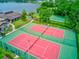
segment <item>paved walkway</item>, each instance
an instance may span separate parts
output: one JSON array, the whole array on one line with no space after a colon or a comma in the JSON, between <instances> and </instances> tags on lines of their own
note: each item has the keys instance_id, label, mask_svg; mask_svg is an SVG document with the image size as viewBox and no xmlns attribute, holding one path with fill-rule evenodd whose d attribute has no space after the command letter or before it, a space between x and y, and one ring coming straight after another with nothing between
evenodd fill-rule
<instances>
[{"instance_id":1,"label":"paved walkway","mask_svg":"<svg viewBox=\"0 0 79 59\"><path fill-rule=\"evenodd\" d=\"M6 34L6 35L10 34L15 31L19 29L20 28L16 29L15 30L15 26L11 23L10 25L12 25L13 30L10 32ZM25 27L24 26L28 25L28 24L33 22L33 20L30 21L30 22L26 24L19 28Z\"/></svg>"},{"instance_id":2,"label":"paved walkway","mask_svg":"<svg viewBox=\"0 0 79 59\"><path fill-rule=\"evenodd\" d=\"M15 25L11 23L10 24L12 27L12 31L15 31Z\"/></svg>"}]
</instances>

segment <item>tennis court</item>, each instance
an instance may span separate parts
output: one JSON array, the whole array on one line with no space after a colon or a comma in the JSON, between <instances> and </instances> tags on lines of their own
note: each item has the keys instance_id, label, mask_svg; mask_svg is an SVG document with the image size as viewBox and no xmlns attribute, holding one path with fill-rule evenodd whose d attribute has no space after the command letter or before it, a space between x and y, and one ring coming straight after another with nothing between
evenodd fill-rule
<instances>
[{"instance_id":1,"label":"tennis court","mask_svg":"<svg viewBox=\"0 0 79 59\"><path fill-rule=\"evenodd\" d=\"M3 38L2 39L0 42L0 48L2 45L2 47L11 51L18 55L20 55L25 59L77 59L77 47L75 46L76 42L74 41L76 41L75 34L73 34L73 32L71 32L61 29L56 28L43 25L36 24L32 23L31 23L27 25L26 25L23 27L8 35ZM67 38L67 34L70 36L68 37ZM69 37L71 37L72 37L73 35L73 39ZM69 33L72 33L72 34L69 35Z\"/></svg>"},{"instance_id":2,"label":"tennis court","mask_svg":"<svg viewBox=\"0 0 79 59\"><path fill-rule=\"evenodd\" d=\"M29 52L29 54L32 54L36 56L36 57L42 59L40 58L46 59L44 58L50 59L54 59L52 58L57 59L58 59L59 54L60 50L60 46L54 43L49 42L42 39L39 39L39 40L35 37L25 34L22 34L18 36L10 41L9 40L9 44L10 44L15 47L20 49L25 52ZM38 41L35 43L34 43L37 39ZM52 54L52 52L53 52L53 53ZM53 55L53 56L52 57L52 55Z\"/></svg>"},{"instance_id":3,"label":"tennis court","mask_svg":"<svg viewBox=\"0 0 79 59\"><path fill-rule=\"evenodd\" d=\"M46 31L44 30L48 27L44 26L38 26L40 25L36 26L38 25L35 26L35 24L32 28L33 31L42 32L40 33L44 32L45 31L45 33L43 34L47 35L52 36L59 38L64 38L64 32L65 31L61 30L54 28L48 28Z\"/></svg>"},{"instance_id":4,"label":"tennis court","mask_svg":"<svg viewBox=\"0 0 79 59\"><path fill-rule=\"evenodd\" d=\"M57 16L58 15L53 15L50 17L50 21L51 20L59 22L64 22L65 21L65 17Z\"/></svg>"},{"instance_id":5,"label":"tennis court","mask_svg":"<svg viewBox=\"0 0 79 59\"><path fill-rule=\"evenodd\" d=\"M35 25L33 26L32 26L31 30L39 32L42 32L40 33L44 32L44 30L48 27L46 26L39 25Z\"/></svg>"},{"instance_id":6,"label":"tennis court","mask_svg":"<svg viewBox=\"0 0 79 59\"><path fill-rule=\"evenodd\" d=\"M34 45L33 46L29 51L29 53L33 53L32 54L37 56L41 59L58 59L60 50L60 45L56 44L57 43L52 43L44 40L40 40Z\"/></svg>"},{"instance_id":7,"label":"tennis court","mask_svg":"<svg viewBox=\"0 0 79 59\"><path fill-rule=\"evenodd\" d=\"M61 44L61 43L66 45L75 46L76 48L76 36L75 32L71 31L72 30L67 30L53 27L45 26L46 25L41 25L33 23L31 23L27 25L22 28L18 29L27 33L29 33L36 36L41 36L41 37L46 39L47 40L53 41ZM44 33L43 34L43 32L44 32ZM44 35L41 35L42 34Z\"/></svg>"},{"instance_id":8,"label":"tennis court","mask_svg":"<svg viewBox=\"0 0 79 59\"><path fill-rule=\"evenodd\" d=\"M32 44L33 46L33 43L38 39L35 37L30 36L27 34L20 34L20 35L10 41L9 44L10 44L16 47L21 49L22 50L26 52L27 50L28 52L28 48L29 49Z\"/></svg>"}]
</instances>

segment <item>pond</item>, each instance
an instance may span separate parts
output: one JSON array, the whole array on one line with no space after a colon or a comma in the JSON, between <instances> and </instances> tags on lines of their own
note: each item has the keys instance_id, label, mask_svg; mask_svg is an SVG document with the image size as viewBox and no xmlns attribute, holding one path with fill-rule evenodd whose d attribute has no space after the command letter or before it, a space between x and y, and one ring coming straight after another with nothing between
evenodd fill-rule
<instances>
[{"instance_id":1,"label":"pond","mask_svg":"<svg viewBox=\"0 0 79 59\"><path fill-rule=\"evenodd\" d=\"M40 8L40 4L28 3L19 3L13 2L10 2L6 3L0 3L0 12L12 11L21 12L22 12L23 8L24 9L29 13L30 12L36 12L36 10L39 6Z\"/></svg>"}]
</instances>

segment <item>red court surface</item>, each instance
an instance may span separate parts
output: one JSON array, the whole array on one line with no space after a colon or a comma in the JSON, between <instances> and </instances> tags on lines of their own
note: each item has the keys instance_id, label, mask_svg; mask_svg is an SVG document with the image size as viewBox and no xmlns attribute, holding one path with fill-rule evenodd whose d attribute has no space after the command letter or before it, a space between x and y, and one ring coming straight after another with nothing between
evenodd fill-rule
<instances>
[{"instance_id":1,"label":"red court surface","mask_svg":"<svg viewBox=\"0 0 79 59\"><path fill-rule=\"evenodd\" d=\"M37 41L35 45L33 45L33 46L29 51L29 53L34 55L41 59L58 59L60 50L60 45L58 45L54 43L53 43L43 40L41 40L41 39Z\"/></svg>"},{"instance_id":2,"label":"red court surface","mask_svg":"<svg viewBox=\"0 0 79 59\"><path fill-rule=\"evenodd\" d=\"M48 28L44 34L46 35L53 36L57 38L64 38L64 30L60 30L55 28ZM34 31L43 33L45 31L46 27L41 25L42 26L38 25L35 25L30 29Z\"/></svg>"},{"instance_id":3,"label":"red court surface","mask_svg":"<svg viewBox=\"0 0 79 59\"><path fill-rule=\"evenodd\" d=\"M41 33L48 27L40 25L39 25L36 25L32 26L31 30L38 31L36 32L41 32Z\"/></svg>"},{"instance_id":4,"label":"red court surface","mask_svg":"<svg viewBox=\"0 0 79 59\"><path fill-rule=\"evenodd\" d=\"M33 55L37 57L37 58L44 59L58 59L60 50L60 45L59 45L55 43L50 42L42 39L39 39L36 43L34 42L38 39L37 38L26 34L22 34L18 36L10 41L9 40L9 44L10 44L15 47L26 52L28 52L28 53ZM34 45L34 43L35 43L35 44Z\"/></svg>"},{"instance_id":5,"label":"red court surface","mask_svg":"<svg viewBox=\"0 0 79 59\"><path fill-rule=\"evenodd\" d=\"M51 36L53 36L57 38L64 38L64 30L60 30L55 28L48 28L44 34Z\"/></svg>"},{"instance_id":6,"label":"red court surface","mask_svg":"<svg viewBox=\"0 0 79 59\"><path fill-rule=\"evenodd\" d=\"M10 41L9 40L9 44L11 44L11 45L24 51L27 51L30 47L37 39L36 37L30 36L27 34L22 34L18 36Z\"/></svg>"}]
</instances>

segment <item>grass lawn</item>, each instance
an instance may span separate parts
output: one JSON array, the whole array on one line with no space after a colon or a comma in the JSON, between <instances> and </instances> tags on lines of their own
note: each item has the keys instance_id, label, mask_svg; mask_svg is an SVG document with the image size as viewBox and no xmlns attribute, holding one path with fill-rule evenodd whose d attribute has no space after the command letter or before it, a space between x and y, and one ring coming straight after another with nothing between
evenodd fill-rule
<instances>
[{"instance_id":1,"label":"grass lawn","mask_svg":"<svg viewBox=\"0 0 79 59\"><path fill-rule=\"evenodd\" d=\"M27 20L25 21L21 19L19 19L13 22L13 24L14 24L16 29L28 23L30 21Z\"/></svg>"},{"instance_id":2,"label":"grass lawn","mask_svg":"<svg viewBox=\"0 0 79 59\"><path fill-rule=\"evenodd\" d=\"M4 59L5 56L9 58L10 59L14 59L15 55L15 54L9 51L2 48L0 48L0 59ZM20 56L18 59L22 59Z\"/></svg>"}]
</instances>

